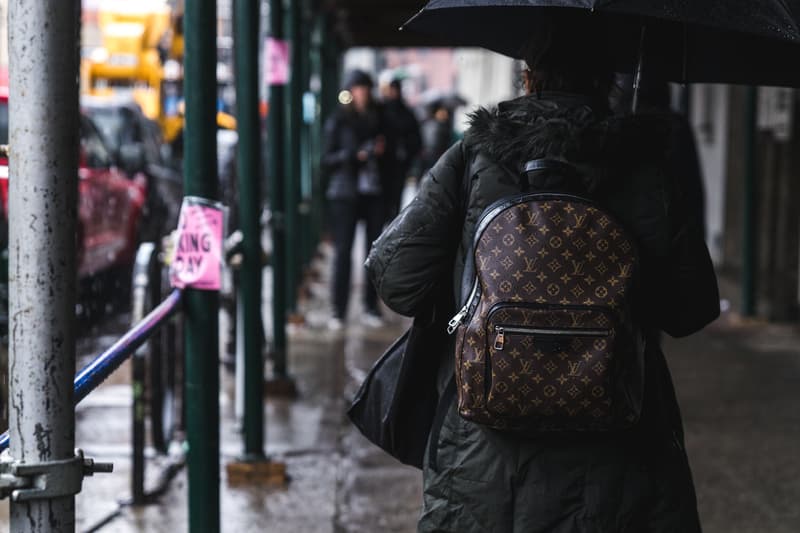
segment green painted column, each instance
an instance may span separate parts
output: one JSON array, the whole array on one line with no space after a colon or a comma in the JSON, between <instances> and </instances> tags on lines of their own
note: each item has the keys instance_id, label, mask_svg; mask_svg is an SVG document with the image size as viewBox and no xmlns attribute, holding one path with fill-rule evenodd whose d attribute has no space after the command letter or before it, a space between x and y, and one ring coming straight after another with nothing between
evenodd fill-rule
<instances>
[{"instance_id":1,"label":"green painted column","mask_svg":"<svg viewBox=\"0 0 800 533\"><path fill-rule=\"evenodd\" d=\"M243 261L239 274L239 285L236 289L242 315L244 362L244 459L249 460L261 460L265 458L264 451L263 394L264 383L263 334L261 307L262 285L260 206L260 184L262 176L260 161L260 120L258 106L259 42L259 0L235 0L234 5L235 71L238 139L237 164L239 199L239 223L243 236Z\"/></svg>"},{"instance_id":2,"label":"green painted column","mask_svg":"<svg viewBox=\"0 0 800 533\"><path fill-rule=\"evenodd\" d=\"M301 148L303 120L302 112L303 76L302 4L301 0L289 0L288 22L291 60L289 91L287 114L287 142L285 148L287 161L285 189L286 207L285 217L287 237L286 258L287 309L290 314L297 313L297 294L301 277L301 257L302 243L299 208L300 198L300 185L302 177L302 153Z\"/></svg>"},{"instance_id":3,"label":"green painted column","mask_svg":"<svg viewBox=\"0 0 800 533\"><path fill-rule=\"evenodd\" d=\"M286 202L285 181L288 177L285 161L286 119L286 85L279 80L271 79L269 87L269 99L267 128L268 150L268 195L272 214L271 231L273 249L271 262L273 275L272 288L272 309L273 339L271 355L275 377L284 379L287 375L287 348L286 325L287 297L288 291L286 248ZM277 41L283 41L285 37L284 29L285 17L282 0L270 0L270 38Z\"/></svg>"},{"instance_id":4,"label":"green painted column","mask_svg":"<svg viewBox=\"0 0 800 533\"><path fill-rule=\"evenodd\" d=\"M758 141L757 134L757 87L751 87L747 89L745 136L745 165L743 195L743 209L742 226L743 230L741 282L742 316L754 316L756 312L756 257L757 249L756 234L757 208L756 179L757 167L756 150Z\"/></svg>"},{"instance_id":5,"label":"green painted column","mask_svg":"<svg viewBox=\"0 0 800 533\"><path fill-rule=\"evenodd\" d=\"M314 97L314 114L313 121L309 128L310 132L309 158L311 167L311 246L310 256L313 260L320 238L323 224L324 192L321 186L321 159L323 126L321 119L322 52L325 17L324 13L314 14L313 22L314 24L309 53L310 67L310 77L309 90Z\"/></svg>"},{"instance_id":6,"label":"green painted column","mask_svg":"<svg viewBox=\"0 0 800 533\"><path fill-rule=\"evenodd\" d=\"M321 29L320 64L320 85L319 120L323 125L335 110L338 104L338 94L341 88L340 71L340 51L331 29L328 16L325 16ZM321 218L324 229L327 215L327 205L325 199L328 183L326 175L321 171L319 179L319 184L321 200ZM322 140L323 131L320 131L320 143Z\"/></svg>"},{"instance_id":7,"label":"green painted column","mask_svg":"<svg viewBox=\"0 0 800 533\"><path fill-rule=\"evenodd\" d=\"M184 301L186 317L185 334L186 357L185 386L187 409L189 528L191 532L218 532L220 528L219 487L220 483L219 432L218 318L219 300L217 291L186 290ZM216 0L185 0L185 68L184 86L186 117L185 129L184 194L214 199L218 198L216 128Z\"/></svg>"},{"instance_id":8,"label":"green painted column","mask_svg":"<svg viewBox=\"0 0 800 533\"><path fill-rule=\"evenodd\" d=\"M313 185L312 179L313 171L311 135L315 112L313 101L314 95L309 91L312 65L312 34L313 30L312 17L305 9L305 4L301 4L301 26L303 30L300 35L301 51L301 80L298 89L301 93L302 111L302 120L300 150L301 173L300 178L300 198L299 229L301 236L301 245L300 258L301 272L305 271L310 264L313 253L313 214L312 207Z\"/></svg>"}]
</instances>

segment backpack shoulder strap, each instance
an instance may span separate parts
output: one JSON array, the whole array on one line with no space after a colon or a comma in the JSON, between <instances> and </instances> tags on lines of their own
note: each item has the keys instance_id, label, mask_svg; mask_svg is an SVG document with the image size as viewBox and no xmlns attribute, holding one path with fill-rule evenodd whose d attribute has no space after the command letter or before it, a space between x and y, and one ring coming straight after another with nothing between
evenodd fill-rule
<instances>
[{"instance_id":1,"label":"backpack shoulder strap","mask_svg":"<svg viewBox=\"0 0 800 533\"><path fill-rule=\"evenodd\" d=\"M527 192L531 190L541 190L546 191L555 188L573 188L576 182L580 182L583 174L581 170L576 166L562 160L550 158L542 158L529 161L524 165L523 172L520 173L520 187L523 192ZM557 178L553 179L554 174Z\"/></svg>"}]
</instances>

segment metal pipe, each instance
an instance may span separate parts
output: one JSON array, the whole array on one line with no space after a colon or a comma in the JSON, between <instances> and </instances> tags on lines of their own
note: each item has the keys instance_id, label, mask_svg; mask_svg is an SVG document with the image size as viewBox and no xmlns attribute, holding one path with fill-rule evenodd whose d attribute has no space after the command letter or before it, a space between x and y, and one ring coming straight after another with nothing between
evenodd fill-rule
<instances>
[{"instance_id":1,"label":"metal pipe","mask_svg":"<svg viewBox=\"0 0 800 533\"><path fill-rule=\"evenodd\" d=\"M321 159L323 128L321 120L321 95L323 71L322 49L324 42L325 14L316 12L313 16L313 32L309 51L310 67L309 90L313 96L314 110L313 122L310 127L310 150L309 157L311 168L311 213L310 217L311 235L311 248L308 256L313 260L316 250L319 245L323 222L323 214L324 198L321 186Z\"/></svg>"},{"instance_id":2,"label":"metal pipe","mask_svg":"<svg viewBox=\"0 0 800 533\"><path fill-rule=\"evenodd\" d=\"M263 387L264 383L263 328L261 309L262 279L260 208L260 183L262 175L260 161L260 131L258 101L258 69L259 0L237 0L234 4L235 70L238 137L239 223L242 232L243 261L239 273L238 299L242 316L241 324L244 355L244 453L247 460L264 459Z\"/></svg>"},{"instance_id":3,"label":"metal pipe","mask_svg":"<svg viewBox=\"0 0 800 533\"><path fill-rule=\"evenodd\" d=\"M185 377L185 399L187 407L188 523L191 532L219 532L220 526L219 390L219 338L218 325L219 295L217 291L202 291L189 289L185 291L185 338L186 354ZM186 118L185 127L184 194L215 200L219 197L217 171L216 118L216 0L187 0L185 4L185 32L184 87Z\"/></svg>"},{"instance_id":4,"label":"metal pipe","mask_svg":"<svg viewBox=\"0 0 800 533\"><path fill-rule=\"evenodd\" d=\"M301 49L299 92L300 92L301 110L299 157L300 165L299 182L300 186L298 220L298 226L300 247L299 254L300 273L305 272L310 265L314 250L313 235L313 216L312 205L313 183L313 169L311 141L312 128L315 116L315 108L314 95L309 91L312 66L312 57L313 53L312 44L313 20L307 11L308 3L302 3L300 7L300 23L302 29L299 38Z\"/></svg>"},{"instance_id":5,"label":"metal pipe","mask_svg":"<svg viewBox=\"0 0 800 533\"><path fill-rule=\"evenodd\" d=\"M302 242L299 207L300 201L300 188L302 177L302 152L301 148L303 121L302 103L303 87L303 58L304 52L302 33L302 0L289 0L288 24L289 30L291 60L288 111L288 142L286 148L286 155L289 163L285 188L286 198L286 210L285 215L287 235L286 259L287 263L286 279L289 290L287 294L287 308L291 314L297 313L297 296L300 280ZM282 369L282 377L286 375L286 369Z\"/></svg>"},{"instance_id":6,"label":"metal pipe","mask_svg":"<svg viewBox=\"0 0 800 533\"><path fill-rule=\"evenodd\" d=\"M175 313L181 301L181 291L176 289L157 307L133 328L84 368L74 377L73 386L73 398L75 406L104 381L151 336L153 332ZM0 437L0 453L9 447L9 433L5 432Z\"/></svg>"},{"instance_id":7,"label":"metal pipe","mask_svg":"<svg viewBox=\"0 0 800 533\"><path fill-rule=\"evenodd\" d=\"M11 454L15 460L37 463L74 458L75 421L71 383L75 366L75 336L76 224L79 130L78 97L79 20L80 4L79 0L12 0L9 4L9 109L10 113L9 248L10 381L9 385ZM74 496L10 503L10 528L16 532L66 532L75 530Z\"/></svg>"},{"instance_id":8,"label":"metal pipe","mask_svg":"<svg viewBox=\"0 0 800 533\"><path fill-rule=\"evenodd\" d=\"M268 170L269 188L268 193L272 215L271 232L273 248L272 253L272 311L273 337L271 358L273 363L273 372L278 377L286 377L287 342L286 331L287 296L286 223L286 203L284 182L288 177L284 158L286 118L285 83L277 78L270 78L269 83L269 106L267 130L268 144ZM270 35L274 43L284 42L284 8L281 0L270 0Z\"/></svg>"},{"instance_id":9,"label":"metal pipe","mask_svg":"<svg viewBox=\"0 0 800 533\"><path fill-rule=\"evenodd\" d=\"M124 335L107 350L75 376L74 382L75 396L76 403L80 402L93 390L106 379L140 346L151 336L153 332L177 311L183 295L180 290L174 289L166 299L133 328Z\"/></svg>"},{"instance_id":10,"label":"metal pipe","mask_svg":"<svg viewBox=\"0 0 800 533\"><path fill-rule=\"evenodd\" d=\"M758 96L756 87L747 88L746 109L743 201L742 232L742 260L741 289L742 307L741 312L743 316L754 316L756 312L756 303L757 235L756 231L757 215L757 189L756 185L757 163L757 114Z\"/></svg>"}]
</instances>

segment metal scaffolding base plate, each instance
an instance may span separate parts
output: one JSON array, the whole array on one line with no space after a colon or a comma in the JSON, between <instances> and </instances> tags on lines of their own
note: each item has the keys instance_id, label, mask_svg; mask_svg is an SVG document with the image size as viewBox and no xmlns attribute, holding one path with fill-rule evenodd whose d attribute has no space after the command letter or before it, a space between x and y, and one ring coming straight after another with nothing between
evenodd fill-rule
<instances>
[{"instance_id":1,"label":"metal scaffolding base plate","mask_svg":"<svg viewBox=\"0 0 800 533\"><path fill-rule=\"evenodd\" d=\"M227 463L226 467L228 484L230 486L253 485L285 486L289 480L284 463L267 460L251 462L248 461Z\"/></svg>"},{"instance_id":2,"label":"metal scaffolding base plate","mask_svg":"<svg viewBox=\"0 0 800 533\"><path fill-rule=\"evenodd\" d=\"M273 377L275 378L266 379L264 385L264 392L266 396L276 398L287 398L292 399L298 397L298 392L296 382L290 377Z\"/></svg>"},{"instance_id":3,"label":"metal scaffolding base plate","mask_svg":"<svg viewBox=\"0 0 800 533\"><path fill-rule=\"evenodd\" d=\"M287 324L297 326L304 325L306 321L304 314L300 313L292 313L286 316L286 320Z\"/></svg>"}]
</instances>

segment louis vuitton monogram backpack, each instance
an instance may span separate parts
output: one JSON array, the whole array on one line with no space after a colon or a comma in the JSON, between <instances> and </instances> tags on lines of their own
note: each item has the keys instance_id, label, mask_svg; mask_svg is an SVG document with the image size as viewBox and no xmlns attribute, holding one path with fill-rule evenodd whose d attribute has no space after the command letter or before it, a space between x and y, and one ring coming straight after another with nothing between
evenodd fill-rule
<instances>
[{"instance_id":1,"label":"louis vuitton monogram backpack","mask_svg":"<svg viewBox=\"0 0 800 533\"><path fill-rule=\"evenodd\" d=\"M521 193L490 204L479 220L465 270L464 286L472 288L460 312L450 321L448 332L456 334L456 381L459 415L469 420L498 429L528 431L604 431L627 428L638 421L641 410L643 379L643 347L631 303L636 287L638 260L636 245L631 235L612 215L587 198L561 192L529 192L529 181L536 172L566 172L567 166L562 161L538 160L528 163Z\"/></svg>"}]
</instances>

